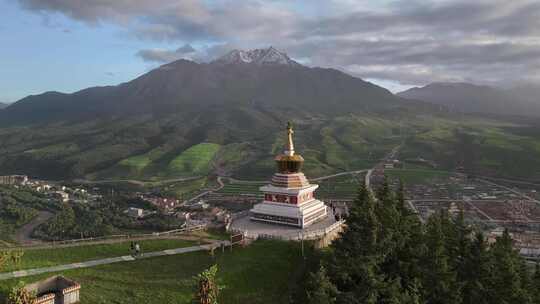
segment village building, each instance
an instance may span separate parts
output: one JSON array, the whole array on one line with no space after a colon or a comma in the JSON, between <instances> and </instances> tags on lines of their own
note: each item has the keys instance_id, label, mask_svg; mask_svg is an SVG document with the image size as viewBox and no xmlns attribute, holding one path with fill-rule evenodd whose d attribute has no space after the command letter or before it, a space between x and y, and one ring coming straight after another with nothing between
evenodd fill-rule
<instances>
[{"instance_id":1,"label":"village building","mask_svg":"<svg viewBox=\"0 0 540 304\"><path fill-rule=\"evenodd\" d=\"M126 212L128 216L135 218L139 218L143 216L144 212L144 210L139 208L130 207L124 212Z\"/></svg>"},{"instance_id":2,"label":"village building","mask_svg":"<svg viewBox=\"0 0 540 304\"><path fill-rule=\"evenodd\" d=\"M0 185L25 185L28 181L28 177L25 175L8 175L6 176L0 176Z\"/></svg>"},{"instance_id":3,"label":"village building","mask_svg":"<svg viewBox=\"0 0 540 304\"><path fill-rule=\"evenodd\" d=\"M56 191L51 194L51 196L54 198L62 202L68 202L70 198L69 194L64 191Z\"/></svg>"},{"instance_id":4,"label":"village building","mask_svg":"<svg viewBox=\"0 0 540 304\"><path fill-rule=\"evenodd\" d=\"M148 202L159 209L163 211L170 211L174 209L180 205L180 200L174 198L152 197L141 196L141 200L142 199Z\"/></svg>"},{"instance_id":5,"label":"village building","mask_svg":"<svg viewBox=\"0 0 540 304\"><path fill-rule=\"evenodd\" d=\"M33 304L72 304L80 302L80 295L79 295L81 287L78 283L62 276L54 276L49 278L24 287L27 291L36 295L37 297Z\"/></svg>"}]
</instances>

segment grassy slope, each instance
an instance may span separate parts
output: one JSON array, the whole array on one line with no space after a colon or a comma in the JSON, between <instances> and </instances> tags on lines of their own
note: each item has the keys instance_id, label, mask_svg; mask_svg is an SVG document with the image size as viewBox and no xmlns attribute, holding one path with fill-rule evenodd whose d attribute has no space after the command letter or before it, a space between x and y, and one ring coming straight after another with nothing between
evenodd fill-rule
<instances>
[{"instance_id":1,"label":"grassy slope","mask_svg":"<svg viewBox=\"0 0 540 304\"><path fill-rule=\"evenodd\" d=\"M358 193L359 187L364 181L364 174L360 174L356 175L352 175L342 176L317 182L319 186L318 190L316 192L316 197L323 199L354 199Z\"/></svg>"},{"instance_id":2,"label":"grassy slope","mask_svg":"<svg viewBox=\"0 0 540 304\"><path fill-rule=\"evenodd\" d=\"M168 168L170 175L203 175L208 173L210 169L210 163L220 147L220 145L211 143L200 143L184 151L170 162Z\"/></svg>"},{"instance_id":3,"label":"grassy slope","mask_svg":"<svg viewBox=\"0 0 540 304\"><path fill-rule=\"evenodd\" d=\"M290 293L291 281L295 281L295 271L303 265L298 244L272 241L259 241L246 248L236 248L233 252L217 253L215 260L206 253L202 252L156 258L102 266L85 269L66 271L64 275L81 283L81 302L86 304L109 303L190 303L193 291L192 277L204 269L215 263L219 264L218 281L223 287L219 303L235 304L252 303L287 303ZM0 290L5 294L16 282L13 280L2 282ZM31 282L49 275L42 275L36 277L26 278L25 282Z\"/></svg>"},{"instance_id":4,"label":"grassy slope","mask_svg":"<svg viewBox=\"0 0 540 304\"><path fill-rule=\"evenodd\" d=\"M199 179L170 184L161 188L165 195L172 196L182 199L186 199L190 197L195 196L203 187L208 186L208 178L201 178Z\"/></svg>"},{"instance_id":5,"label":"grassy slope","mask_svg":"<svg viewBox=\"0 0 540 304\"><path fill-rule=\"evenodd\" d=\"M235 178L265 180L274 172L273 156L284 148L284 131L275 124L270 127L245 124L239 125L240 120L227 116L221 117L220 123L188 124L189 117L161 121L149 118L127 120L99 121L77 124L60 124L36 128L0 129L0 173L23 172L34 176L49 175L55 180L63 175L79 177L83 175L99 179L107 178L156 180L179 176L208 174L211 162L219 168L218 173L232 174ZM401 158L415 158L419 156L437 162L443 169L454 170L466 155L474 155L474 169L484 174L489 174L528 178L540 178L540 159L536 156L540 151L540 127L515 124L493 120L465 117L424 116L402 113L389 116L367 113L362 114L310 119L300 119L296 122L295 141L297 151L303 155L306 161L304 170L308 177L317 177L345 170L369 168L394 147L400 144L403 135L407 140ZM456 134L457 130L472 136L471 145L464 143ZM464 152L468 147L475 153Z\"/></svg>"},{"instance_id":6,"label":"grassy slope","mask_svg":"<svg viewBox=\"0 0 540 304\"><path fill-rule=\"evenodd\" d=\"M482 120L473 120L455 121L439 119L432 119L418 126L417 133L409 138L403 152L403 158L415 158L419 156L431 160L435 160L443 169L453 170L457 167L462 166L470 173L482 175L492 175L504 177L515 177L529 179L540 179L540 161L537 156L540 151L540 134L538 127L523 126Z\"/></svg>"},{"instance_id":7,"label":"grassy slope","mask_svg":"<svg viewBox=\"0 0 540 304\"><path fill-rule=\"evenodd\" d=\"M161 150L158 147L144 154L133 156L125 159L119 162L119 165L134 169L137 171L141 171L152 163L155 159L159 158L162 154Z\"/></svg>"},{"instance_id":8,"label":"grassy slope","mask_svg":"<svg viewBox=\"0 0 540 304\"><path fill-rule=\"evenodd\" d=\"M130 254L129 250L130 242L121 242L123 243L92 245L88 245L75 247L68 247L60 249L34 249L26 250L19 269L27 269L54 266L104 258L121 256ZM161 240L153 240L139 241L143 252L148 252L192 246L197 244L196 242L181 240L167 239ZM17 269L11 265L1 271L12 271Z\"/></svg>"}]
</instances>

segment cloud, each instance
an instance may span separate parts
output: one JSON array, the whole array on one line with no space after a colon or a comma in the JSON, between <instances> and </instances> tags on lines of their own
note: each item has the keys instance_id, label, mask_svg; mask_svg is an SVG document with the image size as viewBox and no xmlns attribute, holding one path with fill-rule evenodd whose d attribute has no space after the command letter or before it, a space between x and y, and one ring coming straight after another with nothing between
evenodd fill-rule
<instances>
[{"instance_id":1,"label":"cloud","mask_svg":"<svg viewBox=\"0 0 540 304\"><path fill-rule=\"evenodd\" d=\"M275 46L311 65L337 68L361 77L396 81L404 84L419 85L434 81L473 81L477 83L498 84L522 80L540 81L536 75L540 75L540 2L532 0L509 1L505 0L422 0L381 1L321 0L288 1L282 0L267 1L253 0L240 1L224 0L217 1L177 0L18 0L23 8L49 16L59 13L92 26L108 23L121 26L138 39L151 41L186 42L209 46L201 50L194 50L187 45L176 50L152 49L141 50L136 54L145 61L164 62L185 58L203 61L223 53L233 47L248 48Z\"/></svg>"},{"instance_id":2,"label":"cloud","mask_svg":"<svg viewBox=\"0 0 540 304\"><path fill-rule=\"evenodd\" d=\"M151 62L165 63L174 61L180 59L186 59L195 60L198 54L197 50L195 50L191 45L187 44L175 50L157 49L147 49L141 50L137 52L137 56L141 57L144 61Z\"/></svg>"}]
</instances>

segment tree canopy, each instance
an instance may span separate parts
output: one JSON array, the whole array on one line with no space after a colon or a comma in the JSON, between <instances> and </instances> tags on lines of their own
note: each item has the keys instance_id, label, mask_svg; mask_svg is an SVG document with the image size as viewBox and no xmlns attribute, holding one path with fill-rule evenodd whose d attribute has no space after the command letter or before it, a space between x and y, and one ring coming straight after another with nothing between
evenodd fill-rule
<instances>
[{"instance_id":1,"label":"tree canopy","mask_svg":"<svg viewBox=\"0 0 540 304\"><path fill-rule=\"evenodd\" d=\"M463 212L452 217L445 211L434 214L424 223L406 206L402 186L395 194L385 182L374 196L362 185L347 217L347 225L341 237L333 243L321 262L322 266L307 275L306 296L310 303L422 303L443 304L518 303L540 303L540 266L534 272L528 269L525 261L512 246L512 241L508 230L490 246L481 232L475 231L465 223Z\"/></svg>"}]
</instances>

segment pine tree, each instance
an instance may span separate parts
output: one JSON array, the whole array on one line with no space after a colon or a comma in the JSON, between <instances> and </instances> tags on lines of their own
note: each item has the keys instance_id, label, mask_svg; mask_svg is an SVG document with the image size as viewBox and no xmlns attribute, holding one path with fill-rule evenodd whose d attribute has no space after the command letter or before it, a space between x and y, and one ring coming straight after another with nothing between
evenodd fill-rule
<instances>
[{"instance_id":1,"label":"pine tree","mask_svg":"<svg viewBox=\"0 0 540 304\"><path fill-rule=\"evenodd\" d=\"M516 251L513 249L512 242L509 232L505 229L503 235L497 239L491 250L491 254L493 269L491 276L491 283L490 290L492 299L490 303L498 304L515 303L530 303L531 300L524 281L522 270L522 260Z\"/></svg>"},{"instance_id":2,"label":"pine tree","mask_svg":"<svg viewBox=\"0 0 540 304\"><path fill-rule=\"evenodd\" d=\"M13 287L9 295L8 296L6 303L9 304L31 304L35 303L36 297L37 296L33 293L28 291L24 288L24 282L19 282L18 286Z\"/></svg>"},{"instance_id":3,"label":"pine tree","mask_svg":"<svg viewBox=\"0 0 540 304\"><path fill-rule=\"evenodd\" d=\"M401 181L400 186L395 196L396 204L399 214L398 221L396 247L394 253L387 259L385 271L392 277L399 277L402 288L409 290L409 294L417 294L418 288L418 279L421 274L421 270L419 266L422 262L420 259L424 253L423 238L423 232L422 225L417 216L406 205L404 187Z\"/></svg>"},{"instance_id":4,"label":"pine tree","mask_svg":"<svg viewBox=\"0 0 540 304\"><path fill-rule=\"evenodd\" d=\"M349 301L360 301L357 303L377 303L383 278L380 272L379 265L384 258L381 254L382 250L381 245L381 225L375 213L375 203L367 190L363 184L360 188L358 195L351 208L347 221L347 225L341 237L332 244L333 254L329 264L329 270L334 281L340 292L338 299L338 303L355 303Z\"/></svg>"},{"instance_id":5,"label":"pine tree","mask_svg":"<svg viewBox=\"0 0 540 304\"><path fill-rule=\"evenodd\" d=\"M469 266L467 262L470 258L472 242L471 243L471 238L472 229L465 224L464 213L462 209L452 223L447 223L448 226L447 231L447 240L448 250L450 259L451 267L456 270L458 281L462 283L465 279L465 276Z\"/></svg>"},{"instance_id":6,"label":"pine tree","mask_svg":"<svg viewBox=\"0 0 540 304\"><path fill-rule=\"evenodd\" d=\"M403 245L402 243L403 239L401 236L400 218L401 214L398 208L395 197L390 189L387 178L385 178L383 185L377 192L378 201L376 205L375 212L381 224L381 234L380 241L382 245L381 248L381 254L385 257L390 254L394 253L395 250Z\"/></svg>"},{"instance_id":7,"label":"pine tree","mask_svg":"<svg viewBox=\"0 0 540 304\"><path fill-rule=\"evenodd\" d=\"M193 301L194 304L218 304L219 287L216 282L216 276L218 269L217 265L212 265L209 269L205 270L195 277L196 285L196 289Z\"/></svg>"},{"instance_id":8,"label":"pine tree","mask_svg":"<svg viewBox=\"0 0 540 304\"><path fill-rule=\"evenodd\" d=\"M532 303L536 304L540 304L540 265L538 262L535 266L535 271L532 278L530 287L532 299Z\"/></svg>"},{"instance_id":9,"label":"pine tree","mask_svg":"<svg viewBox=\"0 0 540 304\"><path fill-rule=\"evenodd\" d=\"M364 185L362 185L346 219L347 221L347 226L342 234L342 237L336 240L333 245L337 254L364 255L370 255L378 253L381 232L382 228L380 223L376 214L376 206L368 191Z\"/></svg>"},{"instance_id":10,"label":"pine tree","mask_svg":"<svg viewBox=\"0 0 540 304\"><path fill-rule=\"evenodd\" d=\"M336 287L332 283L328 277L325 268L321 265L318 271L314 273L310 273L307 282L306 281L307 304L331 304L336 303L336 299L338 291Z\"/></svg>"},{"instance_id":11,"label":"pine tree","mask_svg":"<svg viewBox=\"0 0 540 304\"><path fill-rule=\"evenodd\" d=\"M412 214L411 210L407 207L407 205L405 195L405 188L404 183L400 178L399 186L398 190L396 194L396 199L398 210L401 214L403 216L408 216Z\"/></svg>"},{"instance_id":12,"label":"pine tree","mask_svg":"<svg viewBox=\"0 0 540 304\"><path fill-rule=\"evenodd\" d=\"M452 219L445 210L429 218L427 224L422 224L414 213L406 207L403 185L396 194L391 192L387 182L377 191L377 202L372 198L366 188L362 186L347 218L347 226L339 239L334 242L329 252L327 277L322 270L311 276L311 299L313 303L360 304L390 303L409 304L425 303L432 304L498 304L523 303L540 304L540 265L533 276L529 275L525 262L514 249L508 230L490 248L481 233L476 233L471 240L472 231L465 221L463 211ZM332 296L333 286L338 290L334 303Z\"/></svg>"},{"instance_id":13,"label":"pine tree","mask_svg":"<svg viewBox=\"0 0 540 304\"><path fill-rule=\"evenodd\" d=\"M490 304L490 299L489 295L490 291L489 287L491 286L490 275L491 268L487 244L482 233L479 232L475 234L474 240L471 245L469 254L464 257L463 266L460 275L460 281L463 282L462 292L463 302L465 304Z\"/></svg>"},{"instance_id":14,"label":"pine tree","mask_svg":"<svg viewBox=\"0 0 540 304\"><path fill-rule=\"evenodd\" d=\"M451 304L460 303L460 293L456 279L456 274L451 268L449 261L449 256L445 245L446 239L444 233L444 226L445 218L443 214L440 216L431 216L428 221L426 229L426 245L428 249L424 258L425 264L424 263L423 284L426 299L428 303L447 304Z\"/></svg>"},{"instance_id":15,"label":"pine tree","mask_svg":"<svg viewBox=\"0 0 540 304\"><path fill-rule=\"evenodd\" d=\"M9 261L11 257L11 253L8 251L0 251L0 272L1 272L3 268Z\"/></svg>"}]
</instances>

